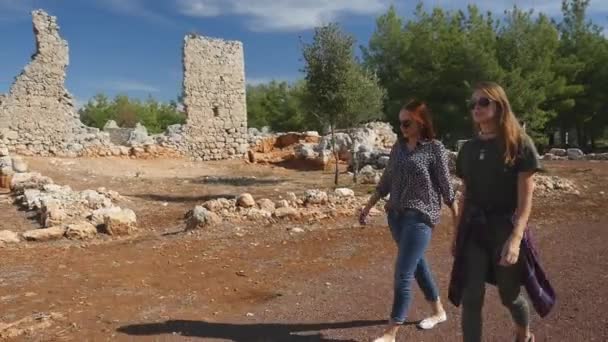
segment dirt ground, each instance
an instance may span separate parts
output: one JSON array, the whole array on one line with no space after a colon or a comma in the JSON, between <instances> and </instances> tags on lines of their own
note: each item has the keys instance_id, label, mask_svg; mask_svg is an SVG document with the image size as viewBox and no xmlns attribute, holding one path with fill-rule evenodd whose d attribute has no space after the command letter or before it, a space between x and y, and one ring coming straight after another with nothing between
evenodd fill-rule
<instances>
[{"instance_id":1,"label":"dirt ground","mask_svg":"<svg viewBox=\"0 0 608 342\"><path fill-rule=\"evenodd\" d=\"M125 195L123 206L135 210L143 233L136 238L81 242L25 243L0 249L0 325L27 318L23 325L31 330L9 341L365 341L381 332L392 300L392 269L396 251L382 216L375 217L368 226L357 225L355 217L317 222L294 222L271 225L231 224L193 233L183 233L183 215L195 205L216 196L233 196L246 191L257 197L276 199L290 191L299 192L312 188L331 189L332 172L291 170L279 167L246 164L242 161L195 163L183 160L77 159L29 158L30 168L76 189L105 187ZM558 293L558 306L545 320L534 315L533 326L538 341L608 341L608 209L608 162L570 162L546 162L549 172L574 180L582 194L537 197L533 215L533 228L543 263ZM484 335L486 341L513 341L512 330L506 310L500 304L495 289L489 288L486 295ZM436 227L428 255L442 293L446 294L450 268L448 216L444 216L443 223ZM403 329L398 341L460 341L459 309L446 303L449 320L432 331L423 332L410 325ZM37 227L34 221L3 197L0 201L0 228L20 231ZM418 291L410 315L412 323L424 317L427 307ZM367 193L370 187L358 186L356 192ZM292 233L289 228L303 228L304 233Z\"/></svg>"}]
</instances>

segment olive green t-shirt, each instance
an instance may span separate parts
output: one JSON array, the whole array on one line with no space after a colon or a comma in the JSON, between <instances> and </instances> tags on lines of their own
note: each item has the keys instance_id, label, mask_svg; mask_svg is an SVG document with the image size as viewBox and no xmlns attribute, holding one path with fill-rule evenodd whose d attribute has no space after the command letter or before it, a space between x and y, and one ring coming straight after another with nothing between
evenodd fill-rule
<instances>
[{"instance_id":1,"label":"olive green t-shirt","mask_svg":"<svg viewBox=\"0 0 608 342\"><path fill-rule=\"evenodd\" d=\"M517 186L518 172L535 172L541 170L541 166L535 146L529 136L523 138L513 165L507 165L504 160L505 149L497 138L485 140L478 138L471 139L463 145L458 155L456 163L456 175L463 180L466 187L466 200L481 207L497 211L512 212L517 208Z\"/></svg>"}]
</instances>

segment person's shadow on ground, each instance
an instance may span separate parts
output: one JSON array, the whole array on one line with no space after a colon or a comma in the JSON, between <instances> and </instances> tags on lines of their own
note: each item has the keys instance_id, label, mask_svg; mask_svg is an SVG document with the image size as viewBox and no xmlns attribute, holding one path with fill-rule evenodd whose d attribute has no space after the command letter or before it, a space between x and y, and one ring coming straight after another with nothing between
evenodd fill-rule
<instances>
[{"instance_id":1,"label":"person's shadow on ground","mask_svg":"<svg viewBox=\"0 0 608 342\"><path fill-rule=\"evenodd\" d=\"M326 341L355 341L325 338L318 331L330 329L342 329L364 327L385 324L386 320L370 321L359 321L312 324L283 324L275 323L245 324L215 323L202 321L170 320L164 322L123 326L116 330L121 333L138 336L145 336L167 334L176 334L180 336L225 339L237 342L265 342L286 341L307 342Z\"/></svg>"}]
</instances>

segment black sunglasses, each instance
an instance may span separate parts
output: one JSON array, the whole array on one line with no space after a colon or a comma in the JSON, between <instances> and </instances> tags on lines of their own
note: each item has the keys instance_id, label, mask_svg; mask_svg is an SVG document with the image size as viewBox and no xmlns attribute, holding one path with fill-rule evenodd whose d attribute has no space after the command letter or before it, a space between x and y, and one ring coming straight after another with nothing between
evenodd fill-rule
<instances>
[{"instance_id":1,"label":"black sunglasses","mask_svg":"<svg viewBox=\"0 0 608 342\"><path fill-rule=\"evenodd\" d=\"M400 119L400 126L404 128L409 128L412 124L412 120L405 120L401 121Z\"/></svg>"},{"instance_id":2,"label":"black sunglasses","mask_svg":"<svg viewBox=\"0 0 608 342\"><path fill-rule=\"evenodd\" d=\"M469 108L472 110L478 105L483 108L485 108L489 106L491 104L492 100L489 100L491 99L484 97L482 97L476 100L472 99L469 102Z\"/></svg>"}]
</instances>

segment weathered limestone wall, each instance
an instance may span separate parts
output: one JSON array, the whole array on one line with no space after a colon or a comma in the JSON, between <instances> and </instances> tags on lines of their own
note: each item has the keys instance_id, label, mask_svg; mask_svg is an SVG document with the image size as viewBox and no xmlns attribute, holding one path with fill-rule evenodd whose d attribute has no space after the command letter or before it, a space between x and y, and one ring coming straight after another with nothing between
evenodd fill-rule
<instances>
[{"instance_id":1,"label":"weathered limestone wall","mask_svg":"<svg viewBox=\"0 0 608 342\"><path fill-rule=\"evenodd\" d=\"M246 153L248 148L247 137L247 125L243 47L241 42L224 40L192 35L185 36L183 51L184 77L183 83L185 109L188 117L184 132L188 148L188 153L199 160L214 160L241 157Z\"/></svg>"},{"instance_id":2,"label":"weathered limestone wall","mask_svg":"<svg viewBox=\"0 0 608 342\"><path fill-rule=\"evenodd\" d=\"M67 66L69 62L67 42L59 35L59 28L55 18L40 10L32 11L33 25L36 42L36 51L31 61L13 83L8 94L4 95L0 103L0 143L4 143L11 150L21 154L38 154L79 155L89 146L99 146L107 144L107 137L95 129L87 128L80 122L71 96L64 86Z\"/></svg>"}]
</instances>

